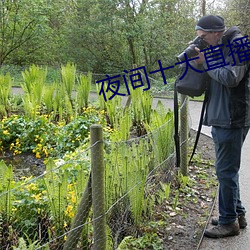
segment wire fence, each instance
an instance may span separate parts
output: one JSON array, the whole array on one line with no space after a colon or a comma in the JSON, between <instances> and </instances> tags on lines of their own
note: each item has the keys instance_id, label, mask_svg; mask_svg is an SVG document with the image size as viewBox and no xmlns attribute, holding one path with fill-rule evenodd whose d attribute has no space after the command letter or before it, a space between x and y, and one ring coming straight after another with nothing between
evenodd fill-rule
<instances>
[{"instance_id":1,"label":"wire fence","mask_svg":"<svg viewBox=\"0 0 250 250\"><path fill-rule=\"evenodd\" d=\"M75 152L73 158L69 157L59 160L48 159L41 175L16 179L15 174L11 166L7 166L5 162L0 161L0 245L1 249L93 249L97 250L108 249L118 249L131 237L136 237L144 232L138 227L142 222L152 219L155 214L155 205L163 199L166 191L162 187L163 183L167 188L177 173L175 166L174 133L174 121L172 115L167 122L143 136L115 142L98 136L88 148L79 149ZM187 114L187 107L188 99L184 98L181 103L180 111L185 113L181 115L181 140L181 148L186 147L188 127ZM183 150L182 157L186 157L187 151ZM95 132L90 136L95 138ZM19 186L14 185L18 180ZM181 163L187 161L182 159Z\"/></svg>"},{"instance_id":2,"label":"wire fence","mask_svg":"<svg viewBox=\"0 0 250 250\"><path fill-rule=\"evenodd\" d=\"M98 193L93 197L93 189L103 184L90 181L93 174L90 156L94 145L76 154L82 155L80 160L74 161L70 160L56 162L49 160L46 164L46 169L42 175L23 179L19 187L11 188L14 181L13 171L1 162L1 190L6 190L0 193L0 204L1 212L0 225L1 235L0 239L1 249L25 249L20 246L34 247L31 249L116 249L129 236L137 236L138 225L143 221L153 217L155 201L161 196L161 183L170 183L175 169L175 160L173 134L173 121L171 118L166 124L146 135L125 141L111 142L104 139L95 143L104 145L104 169L105 213L97 217L93 217L93 200L96 201L96 208L102 200ZM93 230L94 224L101 220L105 215L105 235L102 229L97 237ZM102 161L100 152L94 155L95 162ZM93 248L98 241L102 242L102 248ZM71 237L70 244L66 241ZM107 244L105 248L103 242ZM19 246L18 248L12 246Z\"/></svg>"}]
</instances>

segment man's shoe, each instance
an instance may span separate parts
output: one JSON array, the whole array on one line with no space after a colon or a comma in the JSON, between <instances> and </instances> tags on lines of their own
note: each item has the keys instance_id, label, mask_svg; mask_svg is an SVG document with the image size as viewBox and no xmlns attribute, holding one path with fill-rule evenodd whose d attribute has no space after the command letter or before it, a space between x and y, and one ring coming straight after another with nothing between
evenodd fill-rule
<instances>
[{"instance_id":1,"label":"man's shoe","mask_svg":"<svg viewBox=\"0 0 250 250\"><path fill-rule=\"evenodd\" d=\"M239 216L238 217L238 222L241 229L244 229L247 225L247 223L245 215L244 214Z\"/></svg>"},{"instance_id":2,"label":"man's shoe","mask_svg":"<svg viewBox=\"0 0 250 250\"><path fill-rule=\"evenodd\" d=\"M245 214L241 214L243 215L238 216L238 221L240 229L244 229L247 225L247 223L246 219ZM217 224L218 226L218 219L216 218L212 218L211 220L211 224L216 226Z\"/></svg>"},{"instance_id":3,"label":"man's shoe","mask_svg":"<svg viewBox=\"0 0 250 250\"><path fill-rule=\"evenodd\" d=\"M222 225L224 224L218 224L218 225L211 228L205 230L204 235L210 238L221 238L230 236L234 236L239 235L240 231L238 222L235 222L231 224Z\"/></svg>"}]
</instances>

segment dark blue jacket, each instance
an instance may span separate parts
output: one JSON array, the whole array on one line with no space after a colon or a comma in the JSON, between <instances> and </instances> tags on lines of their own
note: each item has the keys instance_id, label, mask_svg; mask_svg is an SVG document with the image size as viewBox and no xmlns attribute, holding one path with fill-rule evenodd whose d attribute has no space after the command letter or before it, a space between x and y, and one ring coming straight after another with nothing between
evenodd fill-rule
<instances>
[{"instance_id":1,"label":"dark blue jacket","mask_svg":"<svg viewBox=\"0 0 250 250\"><path fill-rule=\"evenodd\" d=\"M240 31L237 27L233 27L226 31L222 39L223 48L222 49L225 61L225 62L230 64L219 67L218 68L209 70L207 72L211 79L208 90L208 99L206 111L204 119L204 125L213 126L217 126L225 128L236 128L250 126L250 78L249 71L250 59L241 62L237 53L233 53L234 56L230 55L230 49L227 45L229 44L228 40L232 43L237 39L243 37ZM205 61L204 64L204 68L208 69L209 67ZM249 47L249 57L250 58L250 45ZM243 50L247 50L246 46Z\"/></svg>"}]
</instances>

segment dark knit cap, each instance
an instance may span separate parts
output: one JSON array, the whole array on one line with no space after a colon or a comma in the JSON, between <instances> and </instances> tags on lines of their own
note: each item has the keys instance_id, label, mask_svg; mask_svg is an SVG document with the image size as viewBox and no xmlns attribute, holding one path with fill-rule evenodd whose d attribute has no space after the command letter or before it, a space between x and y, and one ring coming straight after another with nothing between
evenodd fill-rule
<instances>
[{"instance_id":1,"label":"dark knit cap","mask_svg":"<svg viewBox=\"0 0 250 250\"><path fill-rule=\"evenodd\" d=\"M225 30L224 19L221 17L217 15L209 15L201 17L197 24L195 28L195 30L202 30L208 32L212 31L216 32L223 31Z\"/></svg>"}]
</instances>

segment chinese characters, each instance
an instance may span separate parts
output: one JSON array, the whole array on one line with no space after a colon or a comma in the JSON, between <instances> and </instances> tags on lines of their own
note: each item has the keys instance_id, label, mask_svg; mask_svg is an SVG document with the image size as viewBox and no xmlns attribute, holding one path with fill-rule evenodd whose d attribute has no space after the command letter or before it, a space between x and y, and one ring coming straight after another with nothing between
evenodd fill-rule
<instances>
[{"instance_id":1,"label":"chinese characters","mask_svg":"<svg viewBox=\"0 0 250 250\"><path fill-rule=\"evenodd\" d=\"M111 77L106 74L106 78L95 82L101 84L99 95L103 95L105 101L107 101L106 93L109 92L108 100L110 100L116 95L124 96L126 95L130 95L130 91L142 87L144 92L145 91L150 89L150 83L148 74L146 70L145 65L137 68L131 69L130 71L124 70L123 75L119 74ZM232 43L228 40L226 47L228 47L230 51L229 56L231 60L230 63L225 60L222 49L223 45L212 46L200 51L204 53L205 60L208 68L204 71L212 70L229 65L234 66L238 63L241 63L245 61L250 59L250 43L248 39L248 35L240 38L235 39ZM167 84L165 73L166 70L173 68L177 65L185 63L186 68L183 74L180 78L181 79L184 77L188 69L189 68L200 73L203 73L203 71L195 69L190 62L194 60L198 59L198 57L188 59L185 53L185 60L180 62L175 63L173 66L163 67L161 62L162 61L158 60L159 69L149 72L150 75L159 72L163 79L164 84ZM121 84L121 77L125 84L127 94L119 92ZM127 83L129 78L130 85Z\"/></svg>"}]
</instances>

